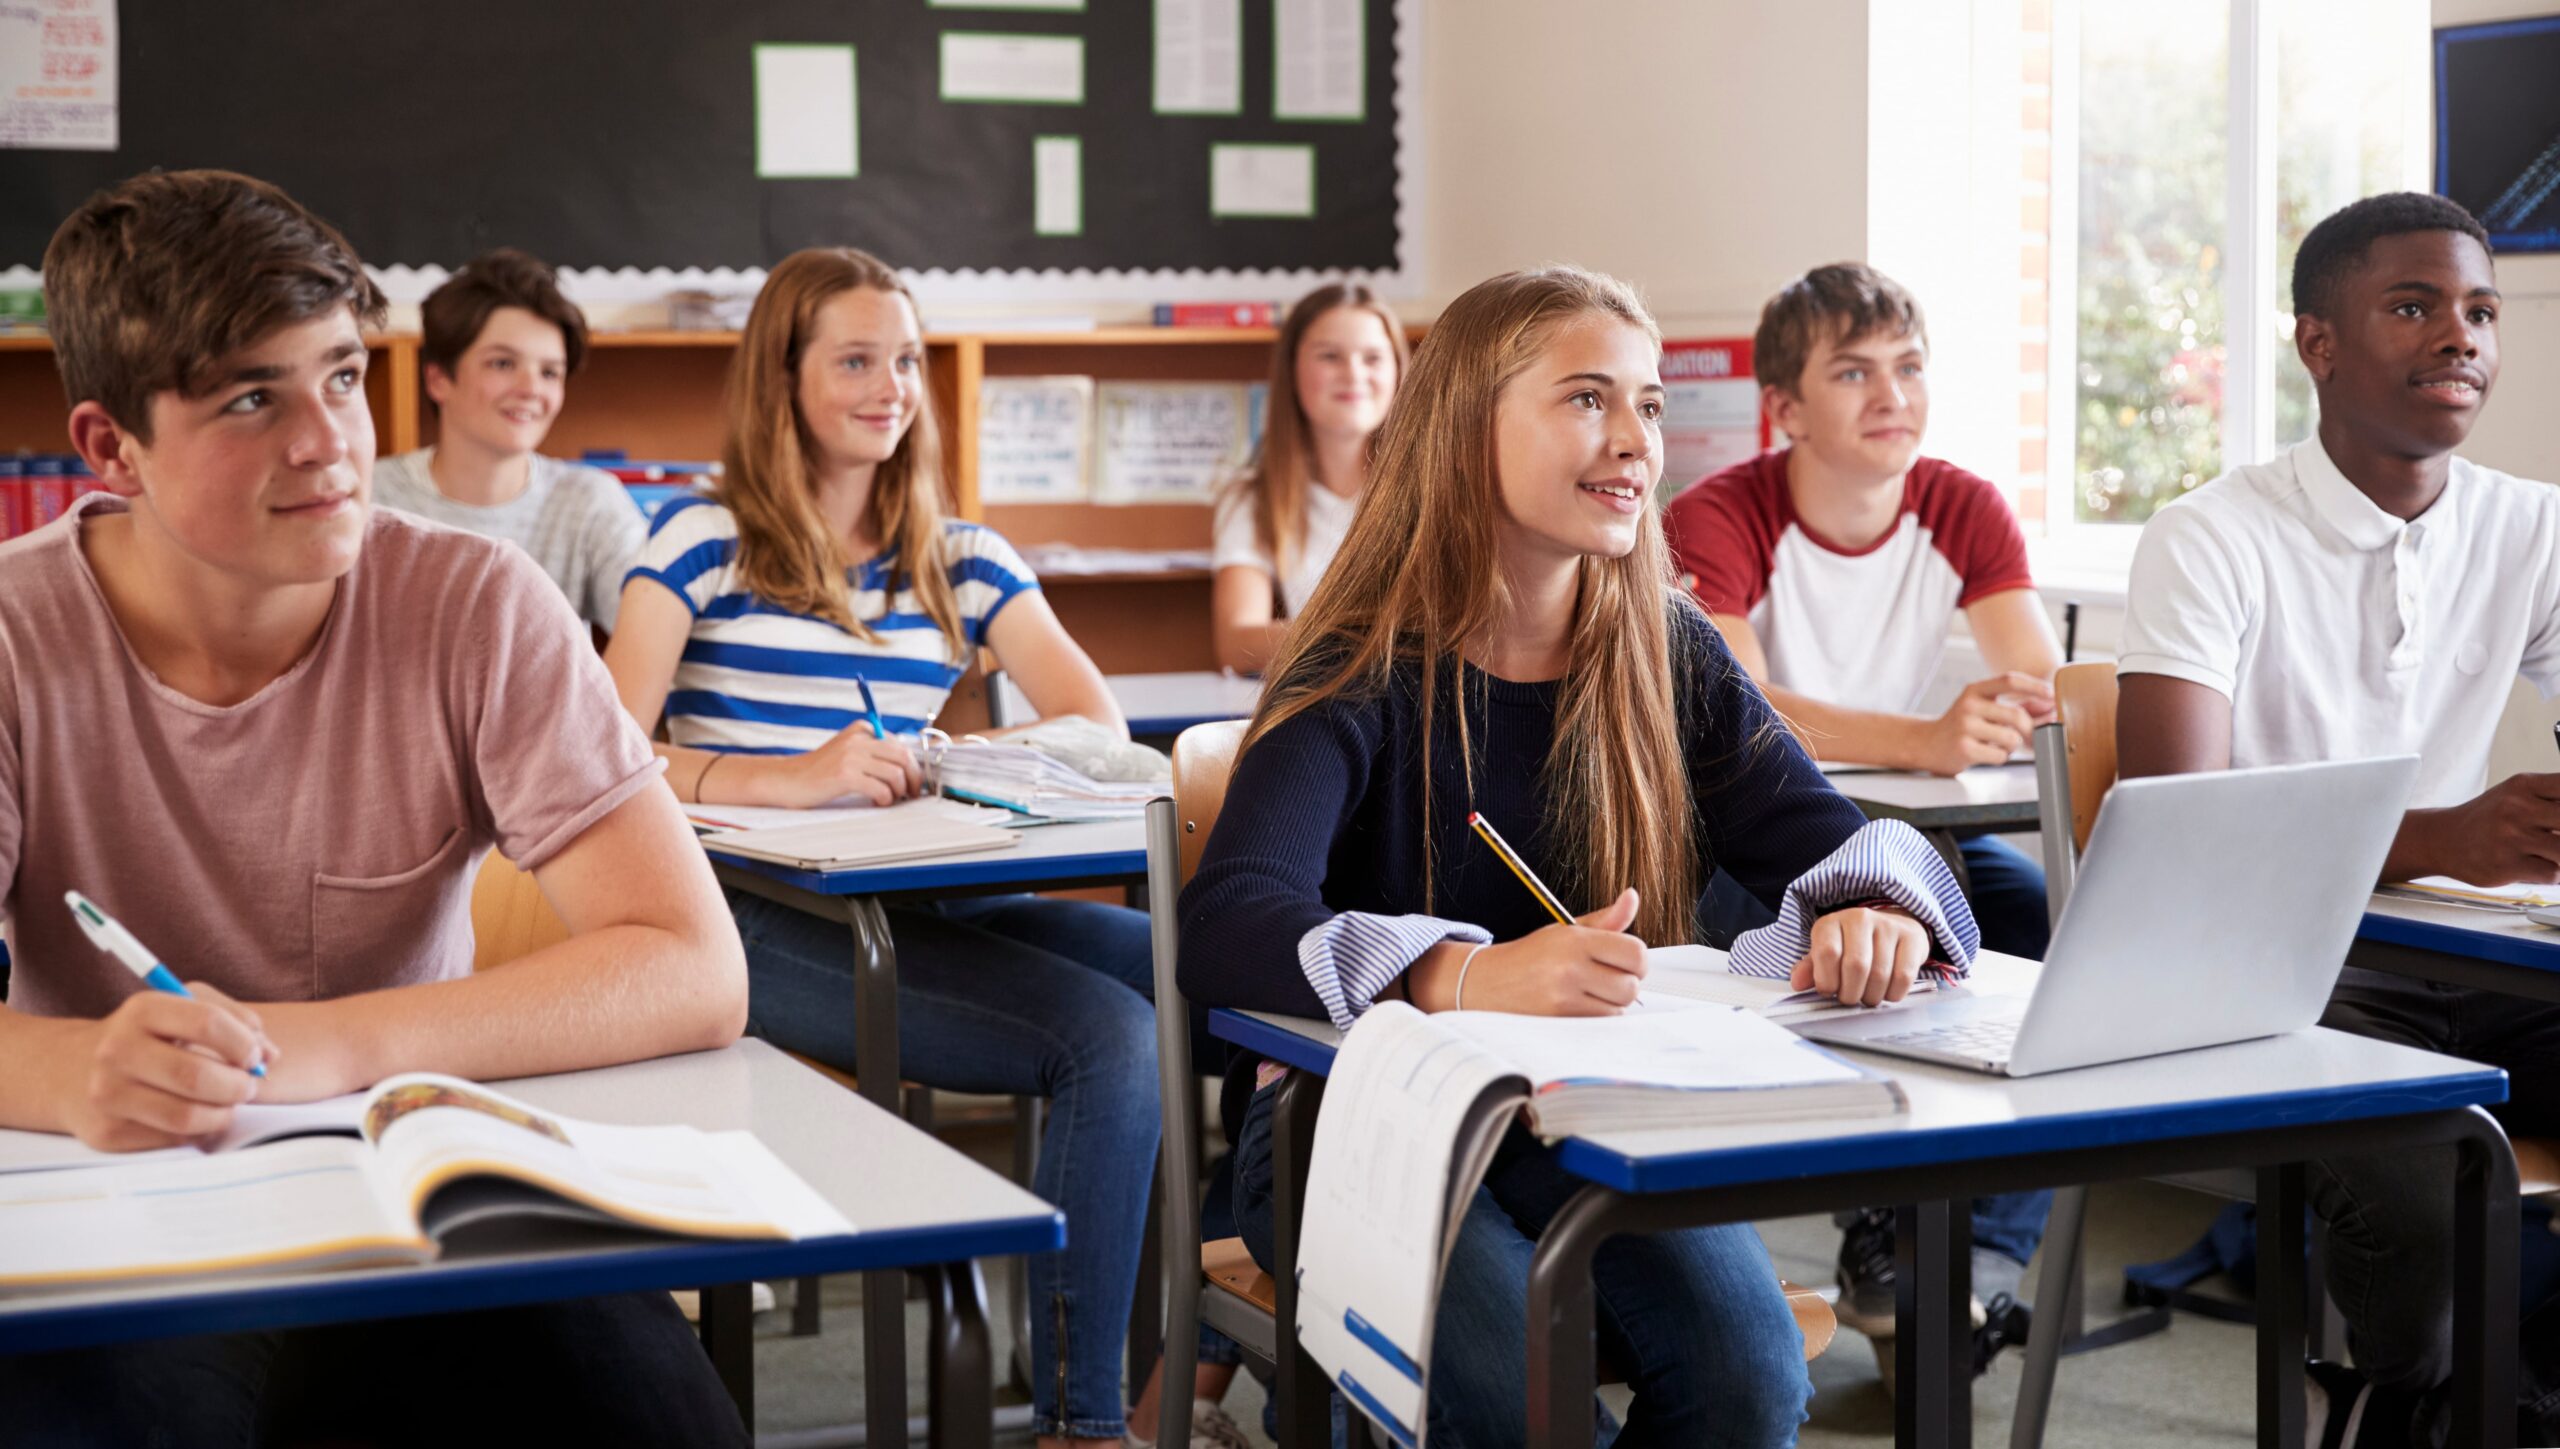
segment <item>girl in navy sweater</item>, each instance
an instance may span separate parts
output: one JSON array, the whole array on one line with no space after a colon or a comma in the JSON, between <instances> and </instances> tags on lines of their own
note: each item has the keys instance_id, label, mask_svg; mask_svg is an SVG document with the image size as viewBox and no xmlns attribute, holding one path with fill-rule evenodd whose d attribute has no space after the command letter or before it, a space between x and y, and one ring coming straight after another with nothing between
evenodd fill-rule
<instances>
[{"instance_id":1,"label":"girl in navy sweater","mask_svg":"<svg viewBox=\"0 0 2560 1449\"><path fill-rule=\"evenodd\" d=\"M1715 865L1781 912L1779 922L1736 943L1735 965L1870 1004L1900 998L1932 955L1961 967L1977 940L1952 874L1907 826L1871 826L1827 784L1692 604L1674 592L1651 500L1662 470L1659 332L1632 292L1609 278L1560 267L1500 276L1465 293L1437 321L1377 442L1369 486L1339 558L1281 647L1214 833L1181 903L1183 989L1208 1004L1329 1017L1345 1027L1375 1001L1549 1015L1614 1015L1635 999L1648 945L1695 941L1698 894ZM1630 1373L1637 1398L1618 1445L1766 1445L1792 1442L1810 1392L1799 1338L1765 1247L1747 1224L1611 1240L1595 1259L1601 1352ZM1526 1266L1544 1225L1580 1185L1516 1132L1472 1202L1444 1282L1433 1351L1430 1433L1436 1443L1483 1448L1522 1441ZM1272 1265L1270 1110L1280 1068L1243 1063L1257 1087L1235 1126L1240 1227L1258 1262ZM1557 925L1464 825L1480 809L1582 917Z\"/></svg>"}]
</instances>

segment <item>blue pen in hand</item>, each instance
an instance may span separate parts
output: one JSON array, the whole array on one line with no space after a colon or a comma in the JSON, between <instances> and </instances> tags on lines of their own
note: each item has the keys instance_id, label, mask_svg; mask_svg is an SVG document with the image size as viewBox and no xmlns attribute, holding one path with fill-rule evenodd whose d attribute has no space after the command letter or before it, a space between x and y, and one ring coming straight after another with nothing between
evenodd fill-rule
<instances>
[{"instance_id":1,"label":"blue pen in hand","mask_svg":"<svg viewBox=\"0 0 2560 1449\"><path fill-rule=\"evenodd\" d=\"M854 677L866 710L869 724L873 730L876 739L885 741L889 738L872 690L863 676L857 673Z\"/></svg>"},{"instance_id":2,"label":"blue pen in hand","mask_svg":"<svg viewBox=\"0 0 2560 1449\"><path fill-rule=\"evenodd\" d=\"M64 899L90 942L134 971L152 989L192 1000L193 996L175 974L124 927L77 891L68 891ZM248 1069L252 1076L266 1077L264 1062L253 1062Z\"/></svg>"}]
</instances>

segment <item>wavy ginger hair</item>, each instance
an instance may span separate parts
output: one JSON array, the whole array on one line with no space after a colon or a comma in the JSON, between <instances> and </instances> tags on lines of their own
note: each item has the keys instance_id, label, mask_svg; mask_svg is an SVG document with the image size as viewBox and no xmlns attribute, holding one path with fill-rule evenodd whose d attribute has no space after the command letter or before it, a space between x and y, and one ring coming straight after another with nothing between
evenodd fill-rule
<instances>
[{"instance_id":1,"label":"wavy ginger hair","mask_svg":"<svg viewBox=\"0 0 2560 1449\"><path fill-rule=\"evenodd\" d=\"M1552 267L1499 275L1462 294L1433 324L1374 442L1367 487L1341 550L1279 649L1245 748L1284 722L1341 695L1381 695L1400 666L1419 667L1424 820L1469 808L1431 800L1433 717L1444 701L1443 679L1455 679L1464 777L1473 786L1472 722L1484 705L1465 685L1462 653L1491 634L1516 606L1499 567L1498 529L1504 516L1495 451L1496 414L1506 388L1534 364L1559 326L1593 317L1637 327L1659 347L1660 331L1632 290L1610 277L1573 268ZM1629 884L1642 895L1634 932L1653 945L1690 942L1702 875L1669 652L1670 570L1659 522L1648 508L1629 556L1584 558L1551 749L1543 767L1548 833L1563 861L1560 895L1589 911ZM1426 824L1425 908L1435 870Z\"/></svg>"},{"instance_id":2,"label":"wavy ginger hair","mask_svg":"<svg viewBox=\"0 0 2560 1449\"><path fill-rule=\"evenodd\" d=\"M739 533L738 567L751 592L778 608L821 618L869 642L879 636L853 613L848 573L854 561L816 508L814 446L797 408L798 369L824 304L845 292L867 287L903 297L914 314L914 296L893 268L866 252L851 248L813 248L795 252L772 270L758 295L733 357L726 390L727 429L722 475L712 495L736 517ZM966 658L967 644L955 595L944 565L944 481L941 446L930 386L919 389L916 416L892 456L878 465L867 507L873 531L894 560L886 592L909 587L945 637L954 661Z\"/></svg>"}]
</instances>

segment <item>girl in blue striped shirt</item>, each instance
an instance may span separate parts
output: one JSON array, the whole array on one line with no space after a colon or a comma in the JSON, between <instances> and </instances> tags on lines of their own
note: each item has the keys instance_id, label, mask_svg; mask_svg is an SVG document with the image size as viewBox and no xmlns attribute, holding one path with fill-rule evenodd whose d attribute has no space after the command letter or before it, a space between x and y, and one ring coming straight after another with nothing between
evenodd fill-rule
<instances>
[{"instance_id":1,"label":"girl in blue striped shirt","mask_svg":"<svg viewBox=\"0 0 2560 1449\"><path fill-rule=\"evenodd\" d=\"M776 266L753 308L732 365L723 476L710 497L679 499L662 510L626 586L607 662L625 704L646 729L665 723L670 782L687 801L807 808L856 796L884 805L917 793L922 775L906 737L931 723L977 648L990 648L1044 717L1078 713L1118 728L1124 722L1095 665L1064 631L1019 555L994 531L943 515L939 445L914 300L892 269L859 250L807 249ZM1043 1444L1118 1444L1125 1429L1119 1372L1159 1126L1147 920L1122 907L1017 896L888 909L899 966L899 1035L905 1073L936 1088L1049 1097L1053 1107L1033 1189L1068 1215L1069 1248L1030 1259L1035 1426ZM731 891L751 975L750 1030L792 1050L857 1071L851 944L841 925ZM855 676L873 689L889 738L873 737Z\"/></svg>"}]
</instances>

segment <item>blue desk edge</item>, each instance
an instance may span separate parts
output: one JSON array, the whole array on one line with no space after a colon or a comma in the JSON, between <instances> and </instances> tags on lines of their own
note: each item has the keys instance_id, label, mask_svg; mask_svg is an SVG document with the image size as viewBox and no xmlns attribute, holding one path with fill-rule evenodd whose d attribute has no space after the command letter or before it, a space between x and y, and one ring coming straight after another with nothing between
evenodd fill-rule
<instances>
[{"instance_id":1,"label":"blue desk edge","mask_svg":"<svg viewBox=\"0 0 2560 1449\"><path fill-rule=\"evenodd\" d=\"M1067 1238L1062 1212L954 1226L887 1229L796 1242L648 1243L624 1251L553 1260L459 1265L386 1278L354 1279L319 1271L306 1278L228 1290L217 1285L176 1284L173 1297L76 1304L0 1314L0 1355L147 1339L273 1329L527 1304L599 1295L937 1264L1062 1250Z\"/></svg>"},{"instance_id":2,"label":"blue desk edge","mask_svg":"<svg viewBox=\"0 0 2560 1449\"><path fill-rule=\"evenodd\" d=\"M1572 1138L1558 1146L1558 1162L1578 1177L1625 1192L1662 1192L1833 1174L1852 1162L1861 1170L1964 1161L2224 1133L2283 1125L2360 1119L2504 1103L2508 1094L2504 1071L2486 1068L2404 1081L2385 1087L2341 1087L2223 1099L2171 1107L2125 1108L1920 1132L1892 1131L1676 1155L1636 1156ZM1232 1010L1216 1008L1209 1017L1212 1034L1267 1059L1321 1074L1329 1071L1334 1051L1295 1033Z\"/></svg>"},{"instance_id":3,"label":"blue desk edge","mask_svg":"<svg viewBox=\"0 0 2560 1449\"><path fill-rule=\"evenodd\" d=\"M2483 931L2378 913L2366 913L2358 927L2358 939L2537 970L2560 972L2560 935L2544 939Z\"/></svg>"}]
</instances>

